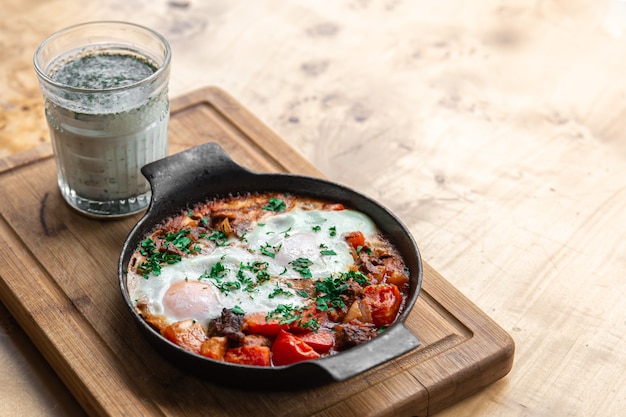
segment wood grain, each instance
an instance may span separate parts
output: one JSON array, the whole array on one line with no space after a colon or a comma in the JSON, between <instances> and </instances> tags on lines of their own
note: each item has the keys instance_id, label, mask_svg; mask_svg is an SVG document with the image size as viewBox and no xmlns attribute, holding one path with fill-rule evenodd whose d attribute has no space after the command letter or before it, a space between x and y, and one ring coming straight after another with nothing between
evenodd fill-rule
<instances>
[{"instance_id":1,"label":"wood grain","mask_svg":"<svg viewBox=\"0 0 626 417\"><path fill-rule=\"evenodd\" d=\"M623 0L554 0L532 1L490 0L316 0L209 0L101 0L93 3L64 0L3 0L0 17L0 156L23 158L15 153L49 142L40 94L32 66L33 51L45 36L70 25L93 20L128 20L154 28L168 38L173 50L170 97L178 97L205 85L216 85L231 93L320 172L387 205L406 223L418 241L425 260L516 339L515 365L507 377L440 412L438 416L621 416L626 402L626 348L626 279L626 230L624 176L626 169L626 82L626 8ZM77 411L70 396L59 391L60 380L44 367L13 317L0 307L0 386L0 415L74 416ZM0 206L13 197L3 195Z\"/></svg>"},{"instance_id":2,"label":"wood grain","mask_svg":"<svg viewBox=\"0 0 626 417\"><path fill-rule=\"evenodd\" d=\"M208 407L214 415L334 415L338 416L389 415L428 415L449 406L507 374L512 366L514 347L511 337L425 263L423 290L406 326L423 341L418 349L342 383L336 383L311 390L290 392L242 392L217 386L184 373L159 357L140 335L122 301L116 278L116 263L123 240L138 216L116 221L97 221L83 217L66 206L56 188L53 158L44 159L5 171L0 177L0 192L18 197L1 208L0 243L8 249L0 255L2 300L90 415L203 415ZM208 141L217 141L238 162L254 170L320 175L316 170L249 112L220 89L208 88L179 99L172 103L171 134L171 153ZM24 279L23 271L29 271L29 280Z\"/></svg>"}]
</instances>

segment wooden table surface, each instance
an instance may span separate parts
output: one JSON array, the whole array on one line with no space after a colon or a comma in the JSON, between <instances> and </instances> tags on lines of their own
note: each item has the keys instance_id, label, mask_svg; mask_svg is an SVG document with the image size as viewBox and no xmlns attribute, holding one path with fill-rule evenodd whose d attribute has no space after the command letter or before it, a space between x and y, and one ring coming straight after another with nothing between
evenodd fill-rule
<instances>
[{"instance_id":1,"label":"wooden table surface","mask_svg":"<svg viewBox=\"0 0 626 417\"><path fill-rule=\"evenodd\" d=\"M515 365L507 377L442 412L440 416L619 416L626 407L626 190L626 0L505 1L501 0L342 0L297 1L103 0L86 5L71 1L4 0L0 12L0 158L49 140L32 60L34 49L49 34L68 25L93 20L128 20L155 28L170 41L173 51L171 97L213 84L229 92L330 178L350 186L386 204L408 225L417 240L425 260L514 337L516 345ZM4 307L0 306L0 415L74 416L83 412Z\"/></svg>"}]
</instances>

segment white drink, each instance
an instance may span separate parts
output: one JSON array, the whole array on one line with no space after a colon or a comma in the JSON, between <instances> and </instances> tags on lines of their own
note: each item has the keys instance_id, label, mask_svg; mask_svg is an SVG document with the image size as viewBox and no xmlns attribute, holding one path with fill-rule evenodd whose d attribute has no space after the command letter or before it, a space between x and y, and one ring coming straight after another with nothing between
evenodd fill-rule
<instances>
[{"instance_id":1,"label":"white drink","mask_svg":"<svg viewBox=\"0 0 626 417\"><path fill-rule=\"evenodd\" d=\"M169 113L167 90L169 47L163 50L168 53L159 63L148 50L135 50L136 43L123 44L129 33L126 25L113 43L101 41L98 45L59 51L54 59L46 56L52 54L37 51L35 63L44 95L46 113L56 160L58 183L63 197L71 206L88 215L98 217L124 216L144 209L150 201L150 186L139 170L143 165L167 156L167 136ZM38 54L49 59L42 71L38 67ZM102 39L108 36L107 23L101 23ZM129 30L141 30L153 34L145 29L131 25ZM77 43L75 35L70 45ZM40 50L46 47L45 41ZM80 26L71 29L77 31Z\"/></svg>"}]
</instances>

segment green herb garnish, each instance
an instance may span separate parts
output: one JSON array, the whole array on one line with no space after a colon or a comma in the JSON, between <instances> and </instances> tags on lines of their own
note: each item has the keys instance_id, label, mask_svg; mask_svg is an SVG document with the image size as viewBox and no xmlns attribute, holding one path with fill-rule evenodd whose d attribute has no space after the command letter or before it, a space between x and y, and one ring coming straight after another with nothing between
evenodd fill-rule
<instances>
[{"instance_id":1,"label":"green herb garnish","mask_svg":"<svg viewBox=\"0 0 626 417\"><path fill-rule=\"evenodd\" d=\"M269 312L266 317L268 321L272 319L278 320L280 324L291 324L297 320L302 318L302 311L290 304L279 304L274 310Z\"/></svg>"},{"instance_id":2,"label":"green herb garnish","mask_svg":"<svg viewBox=\"0 0 626 417\"><path fill-rule=\"evenodd\" d=\"M138 266L138 270L142 273L144 278L148 278L150 273L156 276L160 275L162 265L170 265L180 262L182 258L181 254L170 252L166 249L171 245L183 253L190 254L197 251L196 247L190 249L191 240L188 236L189 230L183 229L176 233L168 232L162 239L164 251L157 251L156 244L150 237L141 242L139 252L147 259Z\"/></svg>"},{"instance_id":3,"label":"green herb garnish","mask_svg":"<svg viewBox=\"0 0 626 417\"><path fill-rule=\"evenodd\" d=\"M279 304L276 309L268 313L265 320L278 320L279 324L290 324L294 323L303 328L306 328L315 331L319 329L319 322L314 318L307 320L304 319L303 314L307 307L297 308L290 304ZM311 317L310 313L307 317Z\"/></svg>"},{"instance_id":4,"label":"green herb garnish","mask_svg":"<svg viewBox=\"0 0 626 417\"><path fill-rule=\"evenodd\" d=\"M204 279L211 279L219 281L224 278L228 270L219 262L215 262L217 263L213 264L210 271L206 271L200 275L199 280Z\"/></svg>"},{"instance_id":5,"label":"green herb garnish","mask_svg":"<svg viewBox=\"0 0 626 417\"><path fill-rule=\"evenodd\" d=\"M315 288L319 295L315 298L317 310L326 311L329 307L340 308L346 307L341 295L349 288L343 277L335 278L331 276L321 280L317 281Z\"/></svg>"},{"instance_id":6,"label":"green herb garnish","mask_svg":"<svg viewBox=\"0 0 626 417\"><path fill-rule=\"evenodd\" d=\"M244 274L244 270L241 268L241 264L240 263L240 268L238 271L236 275L238 280L241 284L244 291L250 292L254 292L255 290L255 283L252 278L248 277Z\"/></svg>"},{"instance_id":7,"label":"green herb garnish","mask_svg":"<svg viewBox=\"0 0 626 417\"><path fill-rule=\"evenodd\" d=\"M352 279L356 282L362 287L365 287L370 284L370 281L367 276L360 272L351 270L347 272L342 274L341 275L341 279L345 281L349 280L347 279Z\"/></svg>"},{"instance_id":8,"label":"green herb garnish","mask_svg":"<svg viewBox=\"0 0 626 417\"><path fill-rule=\"evenodd\" d=\"M277 246L273 246L266 242L263 246L260 247L260 252L264 255L268 256L272 258L275 258L275 256L280 250L282 246L282 244Z\"/></svg>"},{"instance_id":9,"label":"green herb garnish","mask_svg":"<svg viewBox=\"0 0 626 417\"><path fill-rule=\"evenodd\" d=\"M372 253L372 250L369 248L359 245L358 244L356 251L357 254L359 254L364 250L369 255L373 254Z\"/></svg>"},{"instance_id":10,"label":"green herb garnish","mask_svg":"<svg viewBox=\"0 0 626 417\"><path fill-rule=\"evenodd\" d=\"M239 273L243 275L243 270L247 269L251 271L252 273L256 274L257 284L262 284L270 279L270 275L267 269L269 265L267 262L255 261L256 262L244 264L242 262L240 265L240 269Z\"/></svg>"},{"instance_id":11,"label":"green herb garnish","mask_svg":"<svg viewBox=\"0 0 626 417\"><path fill-rule=\"evenodd\" d=\"M313 262L306 258L297 258L289 263L295 271L299 272L303 278L312 278L312 275L309 266L313 264Z\"/></svg>"},{"instance_id":12,"label":"green herb garnish","mask_svg":"<svg viewBox=\"0 0 626 417\"><path fill-rule=\"evenodd\" d=\"M228 244L228 238L225 233L220 230L213 230L211 234L206 238L209 240L214 242L218 246L227 246Z\"/></svg>"},{"instance_id":13,"label":"green herb garnish","mask_svg":"<svg viewBox=\"0 0 626 417\"><path fill-rule=\"evenodd\" d=\"M280 199L274 198L273 197L269 199L268 204L262 207L263 210L270 211L278 212L283 211L286 209L286 205L284 201Z\"/></svg>"},{"instance_id":14,"label":"green herb garnish","mask_svg":"<svg viewBox=\"0 0 626 417\"><path fill-rule=\"evenodd\" d=\"M281 295L289 297L292 297L293 295L294 294L278 286L278 284L277 284L273 291L273 292L267 297L271 299L276 297L277 296Z\"/></svg>"}]
</instances>

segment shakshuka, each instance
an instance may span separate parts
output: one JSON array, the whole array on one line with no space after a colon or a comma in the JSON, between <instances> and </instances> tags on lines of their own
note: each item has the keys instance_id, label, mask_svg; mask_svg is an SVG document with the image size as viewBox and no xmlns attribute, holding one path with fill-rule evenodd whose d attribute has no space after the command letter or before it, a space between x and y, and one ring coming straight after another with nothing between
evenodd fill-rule
<instances>
[{"instance_id":1,"label":"shakshuka","mask_svg":"<svg viewBox=\"0 0 626 417\"><path fill-rule=\"evenodd\" d=\"M232 196L200 203L162 222L137 247L129 265L128 290L137 312L165 338L187 350L218 361L257 366L280 366L335 354L374 338L392 324L404 307L409 286L409 273L399 253L367 215L339 204L285 193L260 193Z\"/></svg>"}]
</instances>

